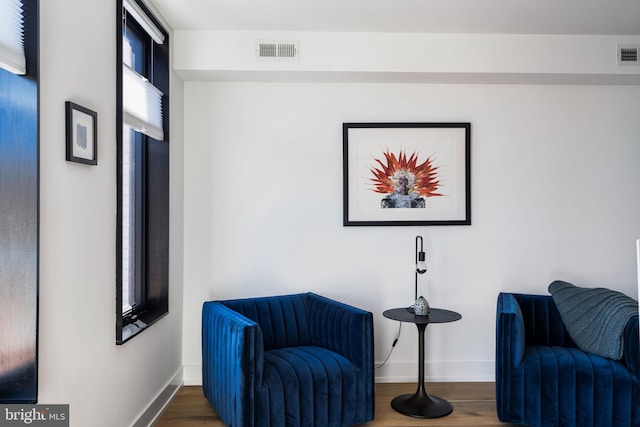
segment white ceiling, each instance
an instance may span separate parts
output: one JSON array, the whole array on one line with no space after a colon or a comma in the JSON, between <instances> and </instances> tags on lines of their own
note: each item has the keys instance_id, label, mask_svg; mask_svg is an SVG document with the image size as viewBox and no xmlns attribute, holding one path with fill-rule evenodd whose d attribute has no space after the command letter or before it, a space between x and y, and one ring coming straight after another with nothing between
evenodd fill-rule
<instances>
[{"instance_id":1,"label":"white ceiling","mask_svg":"<svg viewBox=\"0 0 640 427\"><path fill-rule=\"evenodd\" d=\"M640 0L321 0L147 0L163 15L174 30L305 31L358 32L482 33L529 34L633 35L640 35Z\"/></svg>"}]
</instances>

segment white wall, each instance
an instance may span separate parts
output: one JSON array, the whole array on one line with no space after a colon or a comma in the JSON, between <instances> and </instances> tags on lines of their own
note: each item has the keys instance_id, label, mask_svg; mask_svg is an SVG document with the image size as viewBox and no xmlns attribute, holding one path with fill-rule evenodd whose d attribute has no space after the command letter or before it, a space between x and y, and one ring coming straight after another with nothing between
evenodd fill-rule
<instances>
[{"instance_id":1,"label":"white wall","mask_svg":"<svg viewBox=\"0 0 640 427\"><path fill-rule=\"evenodd\" d=\"M40 170L41 176L40 241L39 402L70 404L71 426L129 426L170 382L181 381L182 276L181 248L182 124L176 120L172 133L172 144L171 273L170 314L149 329L123 346L115 345L115 250L116 202L115 88L116 68L116 2L77 0L40 1ZM93 167L65 161L65 123L64 104L67 99L98 112L98 165ZM172 105L182 110L182 84L175 77L172 83Z\"/></svg>"},{"instance_id":2,"label":"white wall","mask_svg":"<svg viewBox=\"0 0 640 427\"><path fill-rule=\"evenodd\" d=\"M463 315L462 321L427 328L427 378L448 381L493 380L495 303L499 291L546 293L548 284L557 278L588 286L608 286L636 297L634 243L640 231L640 86L383 84L321 83L235 83L189 82L185 84L185 167L184 326L183 359L186 383L200 383L200 306L204 300L312 291L370 310L375 314L375 362L383 361L399 326L381 316L384 309L412 304L414 237L424 235L429 269L422 291L434 307L454 309ZM472 122L472 225L452 227L342 227L342 123L359 121ZM388 364L377 372L378 381L415 381L417 356L415 328L407 324Z\"/></svg>"}]
</instances>

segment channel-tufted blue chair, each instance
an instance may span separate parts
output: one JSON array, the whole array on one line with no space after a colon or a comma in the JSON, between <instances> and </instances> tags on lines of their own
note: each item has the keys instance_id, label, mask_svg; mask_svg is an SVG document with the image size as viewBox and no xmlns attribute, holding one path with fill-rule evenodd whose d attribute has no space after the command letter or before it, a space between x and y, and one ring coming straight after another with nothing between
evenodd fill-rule
<instances>
[{"instance_id":1,"label":"channel-tufted blue chair","mask_svg":"<svg viewBox=\"0 0 640 427\"><path fill-rule=\"evenodd\" d=\"M202 324L203 392L227 427L272 426L315 426L319 427L348 426L374 420L374 404L373 322L371 313L310 293L302 294L207 302L203 304Z\"/></svg>"},{"instance_id":2,"label":"channel-tufted blue chair","mask_svg":"<svg viewBox=\"0 0 640 427\"><path fill-rule=\"evenodd\" d=\"M498 416L501 421L531 426L552 427L640 427L640 358L638 334L638 316L631 317L624 329L623 359L619 360L610 359L581 350L568 333L552 296L522 294L500 293L497 303L496 332L496 399Z\"/></svg>"}]
</instances>

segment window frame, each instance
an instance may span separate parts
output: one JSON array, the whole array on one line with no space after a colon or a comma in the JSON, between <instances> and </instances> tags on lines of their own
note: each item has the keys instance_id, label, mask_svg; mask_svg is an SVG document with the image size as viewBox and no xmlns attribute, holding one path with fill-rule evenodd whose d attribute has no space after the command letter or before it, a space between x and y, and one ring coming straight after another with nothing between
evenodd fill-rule
<instances>
[{"instance_id":1,"label":"window frame","mask_svg":"<svg viewBox=\"0 0 640 427\"><path fill-rule=\"evenodd\" d=\"M123 344L168 314L168 304L169 280L168 275L169 253L168 243L169 231L169 46L169 35L163 26L141 0L129 0L135 3L164 35L164 43L158 45L136 20L126 12L123 0L117 0L117 66L116 117L117 161L116 275L116 344ZM141 302L127 311L123 310L123 224L125 220L123 212L123 150L125 125L124 121L123 62L123 38L125 27L125 16L127 21L126 26L144 39L145 49L145 72L153 68L153 76L145 75L163 94L162 98L164 141L159 141L136 131L136 138L140 139L139 145L141 163L137 165L135 186L142 191L134 197L136 211L141 212L142 225L137 223L135 251L136 278L135 293Z\"/></svg>"}]
</instances>

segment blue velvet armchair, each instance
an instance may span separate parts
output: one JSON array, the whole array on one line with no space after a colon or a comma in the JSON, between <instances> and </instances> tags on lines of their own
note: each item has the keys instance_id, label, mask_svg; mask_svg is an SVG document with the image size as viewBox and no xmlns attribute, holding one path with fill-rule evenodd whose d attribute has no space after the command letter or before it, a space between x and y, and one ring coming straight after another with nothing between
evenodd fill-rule
<instances>
[{"instance_id":1,"label":"blue velvet armchair","mask_svg":"<svg viewBox=\"0 0 640 427\"><path fill-rule=\"evenodd\" d=\"M310 293L292 295L206 302L203 306L202 322L203 390L206 397L228 427L274 426L350 426L372 420L374 416L373 322L371 313Z\"/></svg>"},{"instance_id":2,"label":"blue velvet armchair","mask_svg":"<svg viewBox=\"0 0 640 427\"><path fill-rule=\"evenodd\" d=\"M497 302L496 333L496 396L498 417L502 421L530 426L551 427L636 427L640 426L640 359L638 333L638 315L634 316L627 323L624 330L624 357L618 361L599 356L580 350L567 332L560 314L551 296L501 293Z\"/></svg>"}]
</instances>

